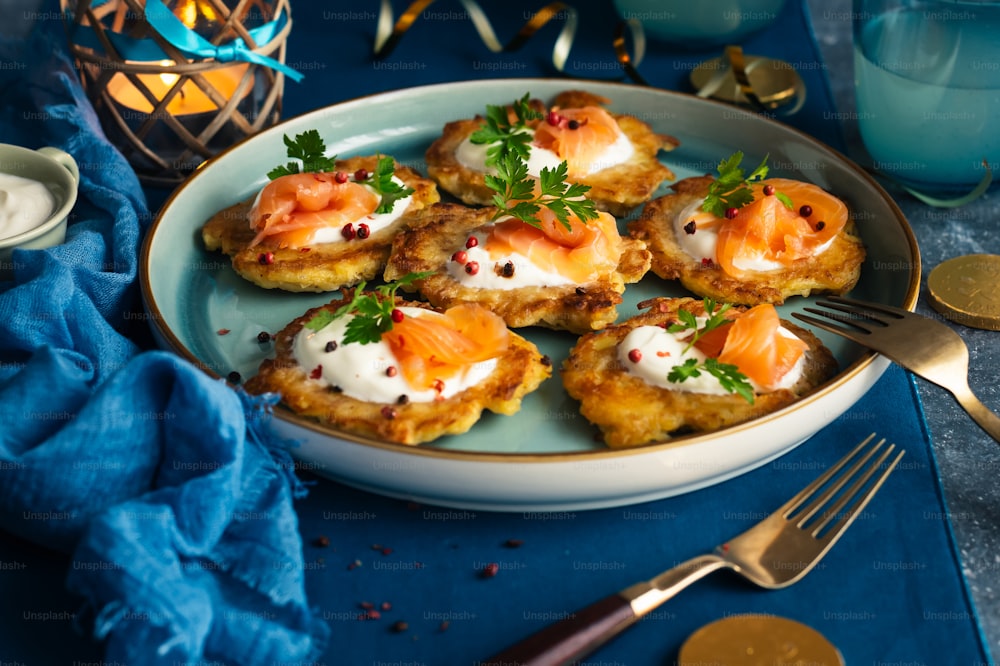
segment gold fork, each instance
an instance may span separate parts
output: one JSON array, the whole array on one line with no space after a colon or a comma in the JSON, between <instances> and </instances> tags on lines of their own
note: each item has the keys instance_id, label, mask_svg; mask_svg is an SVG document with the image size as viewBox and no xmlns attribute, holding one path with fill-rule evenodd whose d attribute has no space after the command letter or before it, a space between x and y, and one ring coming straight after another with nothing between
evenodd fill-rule
<instances>
[{"instance_id":1,"label":"gold fork","mask_svg":"<svg viewBox=\"0 0 1000 666\"><path fill-rule=\"evenodd\" d=\"M814 304L827 310L807 306L804 310L832 321L797 313L791 315L802 321L847 338L880 353L917 375L948 390L976 423L995 440L1000 442L1000 418L986 407L974 394L968 384L969 355L967 346L959 335L944 323L900 308L839 297L832 296L826 301L819 301Z\"/></svg>"},{"instance_id":2,"label":"gold fork","mask_svg":"<svg viewBox=\"0 0 1000 666\"><path fill-rule=\"evenodd\" d=\"M636 584L596 602L480 663L484 666L496 665L555 666L582 658L692 583L719 569L730 569L763 588L776 589L791 585L805 576L834 544L877 492L903 455L902 449L890 460L896 446L882 439L872 445L873 433L828 470L771 515L748 530L716 548L713 553L695 557L647 581Z\"/></svg>"}]
</instances>

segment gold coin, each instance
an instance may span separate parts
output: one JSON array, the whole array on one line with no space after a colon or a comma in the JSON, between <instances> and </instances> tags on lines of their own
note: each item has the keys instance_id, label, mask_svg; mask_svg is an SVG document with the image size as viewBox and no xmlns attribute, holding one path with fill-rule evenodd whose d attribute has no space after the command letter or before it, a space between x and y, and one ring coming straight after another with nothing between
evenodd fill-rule
<instances>
[{"instance_id":1,"label":"gold coin","mask_svg":"<svg viewBox=\"0 0 1000 666\"><path fill-rule=\"evenodd\" d=\"M946 261L934 268L928 276L928 301L933 308L947 318L964 325L981 329L1000 330L1000 255L975 254L957 257Z\"/></svg>"},{"instance_id":2,"label":"gold coin","mask_svg":"<svg viewBox=\"0 0 1000 666\"><path fill-rule=\"evenodd\" d=\"M794 101L802 80L792 66L783 61L755 56L745 56L747 78L756 96L765 106L776 107ZM747 105L749 101L743 94L731 68L725 58L720 57L701 63L690 74L691 83L697 91L704 91L708 85L710 92L707 96L720 101Z\"/></svg>"},{"instance_id":3,"label":"gold coin","mask_svg":"<svg viewBox=\"0 0 1000 666\"><path fill-rule=\"evenodd\" d=\"M724 664L728 666L802 666L806 664L823 664L829 666L843 666L844 662L840 652L822 634L802 623L773 615L744 614L727 617L704 626L689 637L680 650L678 666L691 666L711 664Z\"/></svg>"}]
</instances>

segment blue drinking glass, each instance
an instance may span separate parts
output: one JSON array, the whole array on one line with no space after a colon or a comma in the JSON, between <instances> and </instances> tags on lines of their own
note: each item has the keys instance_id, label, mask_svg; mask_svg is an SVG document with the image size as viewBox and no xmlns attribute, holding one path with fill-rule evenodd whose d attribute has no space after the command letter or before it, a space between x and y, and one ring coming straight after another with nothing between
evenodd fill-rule
<instances>
[{"instance_id":1,"label":"blue drinking glass","mask_svg":"<svg viewBox=\"0 0 1000 666\"><path fill-rule=\"evenodd\" d=\"M972 188L986 176L985 159L996 176L1000 174L1000 3L995 0L978 1L853 0L853 25L857 116L862 139L877 170L914 189L930 193L959 193Z\"/></svg>"}]
</instances>

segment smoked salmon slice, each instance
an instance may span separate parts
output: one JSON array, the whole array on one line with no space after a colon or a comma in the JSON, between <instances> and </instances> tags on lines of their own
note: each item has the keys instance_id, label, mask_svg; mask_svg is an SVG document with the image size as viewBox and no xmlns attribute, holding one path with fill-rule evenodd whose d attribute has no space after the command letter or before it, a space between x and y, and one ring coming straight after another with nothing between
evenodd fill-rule
<instances>
[{"instance_id":1,"label":"smoked salmon slice","mask_svg":"<svg viewBox=\"0 0 1000 666\"><path fill-rule=\"evenodd\" d=\"M250 224L256 235L251 243L251 247L265 241L279 248L294 248L308 245L317 229L325 227L342 227L374 212L379 204L379 197L363 185L351 181L339 182L336 173L298 173L279 177L265 186L250 213Z\"/></svg>"},{"instance_id":2,"label":"smoked salmon slice","mask_svg":"<svg viewBox=\"0 0 1000 666\"><path fill-rule=\"evenodd\" d=\"M847 223L849 214L846 204L815 185L788 179L768 179L753 185L754 201L740 209L732 219L719 219L716 262L723 271L735 277L746 277L749 271L736 265L742 260L775 262L787 266L800 259L812 256L837 235ZM766 196L763 189L769 185L792 200L792 208L787 207L777 196ZM699 229L703 223L697 222Z\"/></svg>"},{"instance_id":3,"label":"smoked salmon slice","mask_svg":"<svg viewBox=\"0 0 1000 666\"><path fill-rule=\"evenodd\" d=\"M548 208L541 208L537 215L540 227L535 227L517 219L502 220L491 227L484 246L494 259L516 253L524 256L540 268L557 273L578 284L584 283L594 279L602 273L617 268L621 255L621 239L614 216L600 211L598 218L584 222L571 215L569 228L562 224Z\"/></svg>"},{"instance_id":4,"label":"smoked salmon slice","mask_svg":"<svg viewBox=\"0 0 1000 666\"><path fill-rule=\"evenodd\" d=\"M778 331L781 325L779 315L772 304L762 304L745 311L729 325L724 325L728 330L722 350L717 357L719 362L734 365L751 380L766 390L774 389L786 373L792 369L808 348L808 344L798 338L785 335Z\"/></svg>"},{"instance_id":5,"label":"smoked salmon slice","mask_svg":"<svg viewBox=\"0 0 1000 666\"><path fill-rule=\"evenodd\" d=\"M592 166L601 156L608 146L615 143L621 132L616 120L606 111L599 107L588 106L576 109L555 109L535 128L534 143L540 147L552 151L562 160L566 160L568 175L586 174L593 170Z\"/></svg>"},{"instance_id":6,"label":"smoked salmon slice","mask_svg":"<svg viewBox=\"0 0 1000 666\"><path fill-rule=\"evenodd\" d=\"M406 316L382 336L399 363L401 372L411 386L421 389L433 388L438 381L447 381L472 364L498 357L506 351L510 342L510 333L503 319L481 306L473 304L460 304L446 310L442 315Z\"/></svg>"}]
</instances>

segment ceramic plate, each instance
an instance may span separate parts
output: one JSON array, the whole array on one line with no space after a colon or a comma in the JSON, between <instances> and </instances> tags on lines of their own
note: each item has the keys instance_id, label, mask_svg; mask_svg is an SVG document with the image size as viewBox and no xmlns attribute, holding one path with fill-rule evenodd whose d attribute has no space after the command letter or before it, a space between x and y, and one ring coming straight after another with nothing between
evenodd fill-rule
<instances>
[{"instance_id":1,"label":"ceramic plate","mask_svg":"<svg viewBox=\"0 0 1000 666\"><path fill-rule=\"evenodd\" d=\"M273 425L279 435L301 443L293 453L310 469L353 486L396 497L457 508L518 511L570 510L624 505L691 491L751 470L787 452L833 420L865 394L887 367L888 361L840 339L821 334L841 364L841 374L818 391L785 410L714 434L690 436L626 451L610 451L594 440L594 432L562 389L557 373L524 401L520 414L505 417L488 414L468 433L414 448L327 430L278 407ZM484 112L486 104L506 104L526 93L547 100L570 85L564 80L517 79L446 84L408 89L349 101L292 118L241 143L206 163L164 206L145 242L141 264L142 293L158 342L221 378L235 371L248 378L272 349L255 341L259 331L276 332L307 309L330 300L331 295L295 294L261 289L235 275L224 255L205 252L200 243L200 227L213 213L247 197L264 185L268 169L286 160L282 137L317 128L331 151L342 157L382 152L425 174L424 152L446 122ZM839 153L786 126L733 107L680 94L629 85L572 82L611 99L613 111L630 113L680 140L681 148L661 156L680 178L714 172L719 160L740 149L755 166L767 153L773 175L803 178L840 195L854 211L868 254L855 296L911 309L917 298L920 270L915 239L900 210L874 181ZM619 311L623 319L636 313L639 300L659 295L686 295L679 286L650 275L639 284L629 286ZM526 334L559 365L576 339L570 334L530 329ZM783 317L807 304L801 297L779 308Z\"/></svg>"}]
</instances>

